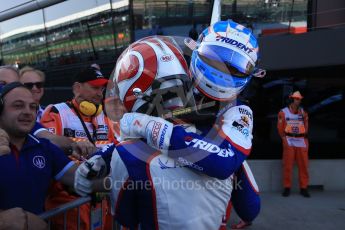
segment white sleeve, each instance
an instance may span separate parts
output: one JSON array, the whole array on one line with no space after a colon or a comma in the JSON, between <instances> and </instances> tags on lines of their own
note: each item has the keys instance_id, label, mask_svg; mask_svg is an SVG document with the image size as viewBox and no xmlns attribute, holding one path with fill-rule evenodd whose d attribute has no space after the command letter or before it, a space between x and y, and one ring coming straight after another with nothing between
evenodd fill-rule
<instances>
[{"instance_id":1,"label":"white sleeve","mask_svg":"<svg viewBox=\"0 0 345 230\"><path fill-rule=\"evenodd\" d=\"M121 193L121 192L125 187L125 185L129 177L129 174L126 166L120 156L116 148L115 148L112 154L110 175L111 185L111 194L110 198L111 204L111 211L114 216L116 213L115 207L117 206L117 202L119 202L119 197Z\"/></svg>"},{"instance_id":2,"label":"white sleeve","mask_svg":"<svg viewBox=\"0 0 345 230\"><path fill-rule=\"evenodd\" d=\"M259 188L257 184L253 174L246 160L242 163L243 169L248 180L248 181L253 189L256 193L259 193Z\"/></svg>"},{"instance_id":3,"label":"white sleeve","mask_svg":"<svg viewBox=\"0 0 345 230\"><path fill-rule=\"evenodd\" d=\"M221 128L223 132L230 141L236 145L246 150L250 150L252 145L252 141L253 135L252 136L253 124L253 115L252 111L248 106L244 105L239 105L241 106L236 106L232 107L225 112L223 116L223 122Z\"/></svg>"},{"instance_id":4,"label":"white sleeve","mask_svg":"<svg viewBox=\"0 0 345 230\"><path fill-rule=\"evenodd\" d=\"M41 128L37 129L33 134L36 136L38 136L36 135L42 131L50 131L48 129L44 128Z\"/></svg>"}]
</instances>

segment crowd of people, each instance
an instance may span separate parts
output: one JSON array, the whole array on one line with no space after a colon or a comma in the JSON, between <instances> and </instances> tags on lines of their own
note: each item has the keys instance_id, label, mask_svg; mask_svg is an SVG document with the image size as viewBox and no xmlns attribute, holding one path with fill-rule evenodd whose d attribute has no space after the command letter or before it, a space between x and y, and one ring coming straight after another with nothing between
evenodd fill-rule
<instances>
[{"instance_id":1,"label":"crowd of people","mask_svg":"<svg viewBox=\"0 0 345 230\"><path fill-rule=\"evenodd\" d=\"M258 41L248 28L229 20L215 23L203 31L196 43L186 38L183 49L172 37L153 36L142 39L130 45L120 56L110 77L103 75L98 64L86 67L76 75L72 86L73 98L69 101L43 107L40 103L44 90L45 74L41 71L28 66L18 70L10 65L0 67L0 170L0 229L9 229L10 223L17 222L11 229L24 229L30 225L38 229L46 229L46 223L37 216L43 212L95 192L109 192L110 201L105 201L101 207L104 213L102 229L111 229L112 218L121 226L131 229L226 229L232 207L242 220L231 228L240 229L250 225L260 212L259 190L246 159L250 155L252 144L253 114L249 106L238 97L256 73L258 57ZM89 229L91 224L89 215L90 205L83 205L80 209L80 229ZM67 229L77 229L77 210L70 210L67 216ZM284 179L284 187L287 192L291 183L288 174L292 170L289 162ZM307 196L307 175L303 174L301 178L301 194ZM54 217L52 229L63 229L63 217ZM280 128L282 139L296 138L293 131L287 135L285 126ZM187 47L192 53L190 64L186 62L183 51ZM291 151L286 144L286 151ZM279 124L283 122L280 115Z\"/></svg>"}]
</instances>

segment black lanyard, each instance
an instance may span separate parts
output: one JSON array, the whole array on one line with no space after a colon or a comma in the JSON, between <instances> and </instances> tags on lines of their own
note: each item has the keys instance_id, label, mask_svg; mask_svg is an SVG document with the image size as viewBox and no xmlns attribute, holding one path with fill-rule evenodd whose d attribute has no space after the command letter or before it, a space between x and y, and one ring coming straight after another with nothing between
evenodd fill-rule
<instances>
[{"instance_id":1,"label":"black lanyard","mask_svg":"<svg viewBox=\"0 0 345 230\"><path fill-rule=\"evenodd\" d=\"M81 117L80 113L79 112L75 107L73 104L73 102L69 103L72 107L76 113L83 127L90 142L94 144L96 147L94 139L92 138L90 133L88 129L87 128L85 123ZM93 128L95 128L94 125Z\"/></svg>"}]
</instances>

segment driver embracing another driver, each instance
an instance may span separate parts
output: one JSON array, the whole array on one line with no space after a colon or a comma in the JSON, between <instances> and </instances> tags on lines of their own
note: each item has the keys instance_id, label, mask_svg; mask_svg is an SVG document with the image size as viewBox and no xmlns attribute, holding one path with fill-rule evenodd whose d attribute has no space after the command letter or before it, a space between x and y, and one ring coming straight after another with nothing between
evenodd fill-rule
<instances>
[{"instance_id":1,"label":"driver embracing another driver","mask_svg":"<svg viewBox=\"0 0 345 230\"><path fill-rule=\"evenodd\" d=\"M112 212L118 222L124 227L146 229L225 229L232 205L243 221L233 228L242 228L250 224L260 212L260 200L256 183L248 165L245 161L250 153L252 145L253 114L248 105L236 98L255 75L258 56L258 42L249 29L230 20L215 23L202 32L192 52L191 64L189 69L178 43L171 37L155 36L142 39L129 46L120 56L111 77L111 86L107 92L108 97L118 98L128 112L120 120L120 141L106 146L92 157L78 167L75 176L75 189L80 196L89 194L83 187L91 169L97 171L105 165L110 176L106 180L93 180L92 191L111 191ZM77 82L82 85L74 85L74 94L82 86L96 91L100 94L99 90L82 82ZM236 188L236 176L242 182L240 188ZM191 116L182 116L185 110L191 111ZM178 189L174 188L177 181ZM210 105L205 109L204 104Z\"/></svg>"},{"instance_id":2,"label":"driver embracing another driver","mask_svg":"<svg viewBox=\"0 0 345 230\"><path fill-rule=\"evenodd\" d=\"M111 186L112 211L117 221L123 226L131 228L150 229L226 229L231 203L243 221L233 228L242 228L250 224L258 214L260 209L260 200L256 183L245 160L250 153L252 142L253 115L251 109L237 98L255 73L258 56L258 44L256 39L248 29L230 20L217 22L203 32L198 41L192 55L190 71L176 42L172 37L155 36L142 39L132 44L122 53L112 74L113 88L106 93L110 96L116 95L129 113L124 114L120 122L121 135L119 144L109 146L87 161L93 165L106 164L110 172L110 177L115 186ZM185 109L196 111L189 117L178 117L170 116ZM89 170L83 163L78 169L76 177L85 178ZM242 181L241 188L234 187L235 177ZM202 104L212 104L207 110L203 112ZM192 188L183 186L183 181L193 184ZM180 182L178 189L167 186ZM93 186L97 190L107 189L103 186ZM166 120L161 117L171 118Z\"/></svg>"}]
</instances>

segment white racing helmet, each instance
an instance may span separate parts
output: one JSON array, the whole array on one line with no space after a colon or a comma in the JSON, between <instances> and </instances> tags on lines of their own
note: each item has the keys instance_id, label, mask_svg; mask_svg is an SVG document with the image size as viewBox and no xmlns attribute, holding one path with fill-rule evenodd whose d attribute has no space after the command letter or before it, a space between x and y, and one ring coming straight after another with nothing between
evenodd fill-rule
<instances>
[{"instance_id":1,"label":"white racing helmet","mask_svg":"<svg viewBox=\"0 0 345 230\"><path fill-rule=\"evenodd\" d=\"M258 41L250 30L241 25L230 20L226 21L220 21L205 29L199 37L196 48L192 54L190 69L197 88L201 93L210 98L217 101L226 101L234 99L246 86L254 73L258 58Z\"/></svg>"},{"instance_id":2,"label":"white racing helmet","mask_svg":"<svg viewBox=\"0 0 345 230\"><path fill-rule=\"evenodd\" d=\"M192 83L187 64L183 56L182 52L174 42L173 38L162 36L150 36L142 39L132 44L121 54L111 75L111 82L112 86L107 88L106 98L116 95L121 101L128 112L138 112L152 115L161 116L170 110L194 104L191 88Z\"/></svg>"}]
</instances>

